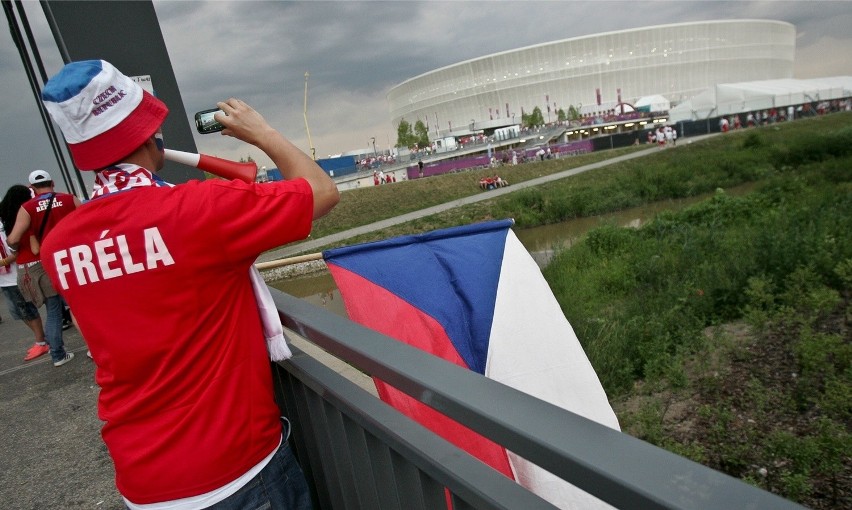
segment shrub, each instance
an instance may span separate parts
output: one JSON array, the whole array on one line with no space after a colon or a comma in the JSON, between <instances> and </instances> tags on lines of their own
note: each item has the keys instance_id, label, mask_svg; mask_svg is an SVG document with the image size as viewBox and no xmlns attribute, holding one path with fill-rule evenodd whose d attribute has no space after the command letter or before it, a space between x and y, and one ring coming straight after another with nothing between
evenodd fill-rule
<instances>
[{"instance_id":1,"label":"shrub","mask_svg":"<svg viewBox=\"0 0 852 510\"><path fill-rule=\"evenodd\" d=\"M748 134L742 142L740 146L744 149L753 149L762 147L766 145L766 143L762 137L756 132L749 132Z\"/></svg>"},{"instance_id":2,"label":"shrub","mask_svg":"<svg viewBox=\"0 0 852 510\"><path fill-rule=\"evenodd\" d=\"M745 292L747 300L743 310L743 317L747 320L748 324L757 330L762 331L768 320L772 316L776 309L774 289L775 287L771 279L764 277L757 276L748 279L747 286Z\"/></svg>"}]
</instances>

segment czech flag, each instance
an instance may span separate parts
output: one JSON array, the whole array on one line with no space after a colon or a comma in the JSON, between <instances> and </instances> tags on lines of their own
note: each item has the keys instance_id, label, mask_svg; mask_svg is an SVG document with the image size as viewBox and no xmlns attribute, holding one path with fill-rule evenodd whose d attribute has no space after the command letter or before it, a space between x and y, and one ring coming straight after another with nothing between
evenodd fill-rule
<instances>
[{"instance_id":1,"label":"czech flag","mask_svg":"<svg viewBox=\"0 0 852 510\"><path fill-rule=\"evenodd\" d=\"M340 291L350 318L362 325L587 418L618 430L618 423L602 387L577 338L533 259L511 230L513 219L457 227L325 251L323 255ZM408 416L560 508L610 508L606 504L390 386L374 378L380 398Z\"/></svg>"}]
</instances>

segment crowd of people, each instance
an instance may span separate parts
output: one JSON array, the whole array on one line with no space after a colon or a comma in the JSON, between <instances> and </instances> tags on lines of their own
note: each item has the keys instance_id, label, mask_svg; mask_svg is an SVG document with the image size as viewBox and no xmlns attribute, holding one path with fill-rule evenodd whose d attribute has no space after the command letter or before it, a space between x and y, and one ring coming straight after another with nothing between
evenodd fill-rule
<instances>
[{"instance_id":1,"label":"crowd of people","mask_svg":"<svg viewBox=\"0 0 852 510\"><path fill-rule=\"evenodd\" d=\"M784 107L772 108L727 116L719 118L719 128L722 133L743 128L767 125L794 120L800 118L842 111L852 110L852 99L847 98L820 102L815 104L807 103Z\"/></svg>"},{"instance_id":2,"label":"crowd of people","mask_svg":"<svg viewBox=\"0 0 852 510\"><path fill-rule=\"evenodd\" d=\"M392 154L379 154L371 156L365 156L357 162L358 170L374 169L386 165L391 165L397 162L395 158Z\"/></svg>"},{"instance_id":3,"label":"crowd of people","mask_svg":"<svg viewBox=\"0 0 852 510\"><path fill-rule=\"evenodd\" d=\"M560 156L560 146L552 146L548 144L531 149L520 150L512 149L506 150L494 155L491 160L491 165L494 169L499 166L514 165L536 161L543 161L553 159L558 159Z\"/></svg>"},{"instance_id":4,"label":"crowd of people","mask_svg":"<svg viewBox=\"0 0 852 510\"><path fill-rule=\"evenodd\" d=\"M374 170L373 175L373 182L375 186L392 183L396 182L396 177L394 173L390 171L387 175L383 170Z\"/></svg>"},{"instance_id":5,"label":"crowd of people","mask_svg":"<svg viewBox=\"0 0 852 510\"><path fill-rule=\"evenodd\" d=\"M749 112L745 114L745 119L739 114L719 118L719 128L720 132L725 133L732 130L737 130L746 127L753 127L761 125L773 124L777 122L783 122L794 119L796 110L793 106L778 109L774 108L763 111Z\"/></svg>"},{"instance_id":6,"label":"crowd of people","mask_svg":"<svg viewBox=\"0 0 852 510\"><path fill-rule=\"evenodd\" d=\"M676 146L678 134L676 128L667 124L666 126L658 126L656 130L649 130L647 136L649 144L656 144L661 148L668 146Z\"/></svg>"},{"instance_id":7,"label":"crowd of people","mask_svg":"<svg viewBox=\"0 0 852 510\"><path fill-rule=\"evenodd\" d=\"M590 126L608 123L612 123L652 118L655 115L651 112L639 111L635 110L626 112L618 111L615 109L604 110L604 111L588 113L581 115L579 120L573 122L582 126Z\"/></svg>"},{"instance_id":8,"label":"crowd of people","mask_svg":"<svg viewBox=\"0 0 852 510\"><path fill-rule=\"evenodd\" d=\"M491 176L487 176L480 179L479 184L480 189L485 190L492 190L501 187L505 187L509 185L508 181L495 174L496 175Z\"/></svg>"},{"instance_id":9,"label":"crowd of people","mask_svg":"<svg viewBox=\"0 0 852 510\"><path fill-rule=\"evenodd\" d=\"M66 302L88 347L99 387L98 414L104 423L101 434L114 464L116 485L128 509L266 508L311 509L311 499L305 478L290 446L290 425L275 402L270 363L290 356L274 303L253 262L263 252L309 236L313 220L327 214L340 200L335 182L308 156L268 124L249 104L233 98L217 103L216 120L226 127L221 133L253 145L269 156L286 180L263 184L213 179L170 185L157 174L165 164L165 147L161 127L169 111L167 106L105 60L70 62L46 83L41 94L44 106L63 133L76 168L95 173L92 199L83 203L72 195L55 191L53 179L44 169L29 172L29 185L10 186L0 204L2 214L0 282L13 318L23 320L35 335L35 344L25 356L28 361L49 352L56 368L75 358L62 343L62 310ZM47 320L42 323L38 307L46 306Z\"/></svg>"}]
</instances>

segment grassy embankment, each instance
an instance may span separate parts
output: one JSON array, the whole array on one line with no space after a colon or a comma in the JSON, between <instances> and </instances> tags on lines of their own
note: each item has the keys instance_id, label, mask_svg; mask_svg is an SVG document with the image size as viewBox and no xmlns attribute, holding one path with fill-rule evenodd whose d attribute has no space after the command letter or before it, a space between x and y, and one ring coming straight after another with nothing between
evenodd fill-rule
<instances>
[{"instance_id":1,"label":"grassy embankment","mask_svg":"<svg viewBox=\"0 0 852 510\"><path fill-rule=\"evenodd\" d=\"M852 125L837 129L814 122L810 131L779 139L771 130L757 130L735 139L706 166L727 168L731 175L758 173L762 183L756 192L737 198L721 193L681 212L660 214L652 223L638 230L607 226L591 231L583 242L556 257L544 273L613 401L626 432L814 508L852 507L852 343L850 339L852 274ZM760 165L734 157L738 151L761 155Z\"/></svg>"},{"instance_id":2,"label":"grassy embankment","mask_svg":"<svg viewBox=\"0 0 852 510\"><path fill-rule=\"evenodd\" d=\"M619 155L648 148L641 146L586 154L541 162L529 163L492 169L479 169L408 181L401 181L391 185L373 186L342 192L339 205L328 215L315 222L312 233L312 238L318 238L341 231L474 195L486 193L479 189L478 182L482 177L497 174L514 184L539 177L606 160ZM448 217L432 218L422 226L409 225L394 229L394 232L412 233L465 223L466 219L453 214ZM378 239L388 237L388 230L369 235L367 239Z\"/></svg>"},{"instance_id":3,"label":"grassy embankment","mask_svg":"<svg viewBox=\"0 0 852 510\"><path fill-rule=\"evenodd\" d=\"M814 508L850 507L852 493L849 428L852 417L852 346L850 340L852 266L852 114L837 114L733 133L575 176L558 182L457 209L365 236L349 243L496 218L515 217L518 229L612 211L651 202L695 195L748 182L759 182L758 191L737 199L723 193L681 212L662 214L648 226L637 230L607 226L594 230L583 241L555 258L544 273L615 405L625 431ZM484 170L343 193L342 208L318 225L315 237L478 192L478 177L494 171ZM601 154L498 169L502 177L516 182L587 163L586 158L612 155Z\"/></svg>"}]
</instances>

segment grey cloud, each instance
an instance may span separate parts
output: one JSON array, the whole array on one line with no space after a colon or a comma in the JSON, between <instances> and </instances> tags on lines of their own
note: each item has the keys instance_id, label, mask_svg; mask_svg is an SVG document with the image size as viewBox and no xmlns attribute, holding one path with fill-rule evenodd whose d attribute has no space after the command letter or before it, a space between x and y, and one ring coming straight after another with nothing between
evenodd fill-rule
<instances>
[{"instance_id":1,"label":"grey cloud","mask_svg":"<svg viewBox=\"0 0 852 510\"><path fill-rule=\"evenodd\" d=\"M303 115L305 72L310 72L308 121L318 157L367 147L369 138L375 136L380 149L393 144L395 133L389 119L385 96L391 87L428 71L492 53L574 37L661 24L718 19L745 18L782 19L797 25L799 61L795 71L805 77L852 74L852 60L843 57L852 52L852 37L848 32L852 17L848 2L758 1L376 1L300 2L286 1L190 1L156 0L154 4L188 114L231 96L245 99L304 151L309 148ZM0 33L0 88L9 98L1 121L0 186L20 181L17 168L55 168L34 103L9 34ZM236 159L248 155L260 160L264 156L239 141L216 135L195 136L200 151ZM26 6L41 45L49 48L51 39L36 3ZM58 69L56 50L44 51L50 73Z\"/></svg>"}]
</instances>

